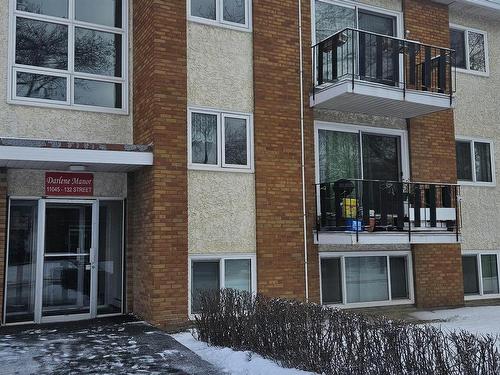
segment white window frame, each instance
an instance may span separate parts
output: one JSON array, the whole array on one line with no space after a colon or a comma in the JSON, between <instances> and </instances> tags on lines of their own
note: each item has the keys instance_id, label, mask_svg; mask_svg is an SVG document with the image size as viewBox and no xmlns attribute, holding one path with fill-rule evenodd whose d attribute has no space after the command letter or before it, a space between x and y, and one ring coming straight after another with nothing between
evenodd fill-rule
<instances>
[{"instance_id":1,"label":"white window frame","mask_svg":"<svg viewBox=\"0 0 500 375\"><path fill-rule=\"evenodd\" d=\"M470 145L471 155L472 173L473 181L458 180L459 185L468 186L475 186L496 187L496 177L495 156L494 141L487 139L476 138L470 137L456 136L456 142L468 142ZM492 176L492 182L487 182L477 181L475 159L475 142L480 143L485 143L489 144L490 148L490 164Z\"/></svg>"},{"instance_id":2,"label":"white window frame","mask_svg":"<svg viewBox=\"0 0 500 375\"><path fill-rule=\"evenodd\" d=\"M26 12L17 10L17 0L9 0L8 82L7 95L7 103L11 104L63 109L127 115L129 114L129 67L128 63L129 43L129 19L128 0L122 0L122 28L112 27L75 20L75 0L69 0L68 18L62 18ZM68 70L63 70L25 65L15 64L16 32L16 21L17 17L30 19L68 26ZM74 72L74 57L75 51L74 47L75 27L91 29L97 31L122 35L122 77L116 77ZM62 77L67 78L67 86L66 101L57 101L20 97L16 95L17 72L22 72ZM117 83L122 85L122 108L113 108L74 104L74 78L84 79L107 83Z\"/></svg>"},{"instance_id":3,"label":"white window frame","mask_svg":"<svg viewBox=\"0 0 500 375\"><path fill-rule=\"evenodd\" d=\"M458 30L464 32L465 36L464 35L466 68L461 68L457 67L456 70L458 72L470 74L487 77L490 75L489 59L488 36L487 32L481 30L463 26L452 23L449 24L450 29ZM485 72L470 69L470 62L469 39L469 32L480 34L484 36L484 42L485 64Z\"/></svg>"},{"instance_id":4,"label":"white window frame","mask_svg":"<svg viewBox=\"0 0 500 375\"><path fill-rule=\"evenodd\" d=\"M250 260L251 268L251 293L255 295L257 292L257 269L256 254L221 254L217 255L211 254L205 255L192 255L188 257L188 307L189 317L192 321L197 315L192 313L191 309L192 299L192 268L193 262L212 262L219 261L219 273L220 289L224 289L225 285L225 260Z\"/></svg>"},{"instance_id":5,"label":"white window frame","mask_svg":"<svg viewBox=\"0 0 500 375\"><path fill-rule=\"evenodd\" d=\"M413 268L411 251L370 251L368 252L320 252L319 257L319 266L320 302L323 306L322 274L321 269L321 260L335 258L340 259L341 273L342 304L325 304L325 306L340 308L359 308L385 306L404 305L410 305L415 303L414 290ZM347 286L345 268L345 258L355 258L357 257L386 257L387 265L387 271L388 291L389 299L384 301L363 302L355 303L347 303ZM409 299L392 299L390 264L390 257L406 257L408 289Z\"/></svg>"},{"instance_id":6,"label":"white window frame","mask_svg":"<svg viewBox=\"0 0 500 375\"><path fill-rule=\"evenodd\" d=\"M402 181L406 181L410 179L409 156L408 135L406 130L393 129L349 124L336 123L319 121L315 121L314 130L315 163L316 184L321 183L320 179L319 162L319 130L325 130L357 134L361 133L365 133L400 137L401 142L401 171L403 174ZM360 145L361 159L361 179L363 178L362 145Z\"/></svg>"},{"instance_id":7,"label":"white window frame","mask_svg":"<svg viewBox=\"0 0 500 375\"><path fill-rule=\"evenodd\" d=\"M355 20L356 24L353 28L358 29L359 15L359 10L364 10L370 12L388 16L396 18L396 38L402 38L404 33L403 32L404 28L403 23L403 13L400 11L395 11L372 5L362 4L357 1L341 0L318 0L327 3L328 3L346 8L354 9L356 14L356 18ZM313 45L317 44L319 41L316 40L316 33L315 4L316 0L311 0L311 21L312 39Z\"/></svg>"},{"instance_id":8,"label":"white window frame","mask_svg":"<svg viewBox=\"0 0 500 375\"><path fill-rule=\"evenodd\" d=\"M497 269L498 279L499 285L500 283L500 250L466 250L462 252L462 257L470 257L475 256L477 260L477 266L479 289L479 295L464 295L464 300L469 301L487 299L495 299L500 298L500 292L497 294L484 294L483 285L482 265L481 260L481 256L486 255L496 255L497 259ZM500 290L500 285L499 286L499 292Z\"/></svg>"},{"instance_id":9,"label":"white window frame","mask_svg":"<svg viewBox=\"0 0 500 375\"><path fill-rule=\"evenodd\" d=\"M212 109L190 107L188 110L188 136L187 140L188 146L188 169L195 170L221 171L250 173L254 173L254 151L253 128L253 115L247 113L223 111ZM199 113L217 116L217 164L203 164L193 163L192 158L192 113ZM247 166L228 164L225 161L225 124L224 122L225 118L234 118L247 120Z\"/></svg>"},{"instance_id":10,"label":"white window frame","mask_svg":"<svg viewBox=\"0 0 500 375\"><path fill-rule=\"evenodd\" d=\"M245 0L245 24L241 24L223 20L223 4L224 0L216 0L216 20L191 15L191 0L187 0L187 10L188 20L199 23L216 26L242 31L251 32L252 30L252 0Z\"/></svg>"}]
</instances>

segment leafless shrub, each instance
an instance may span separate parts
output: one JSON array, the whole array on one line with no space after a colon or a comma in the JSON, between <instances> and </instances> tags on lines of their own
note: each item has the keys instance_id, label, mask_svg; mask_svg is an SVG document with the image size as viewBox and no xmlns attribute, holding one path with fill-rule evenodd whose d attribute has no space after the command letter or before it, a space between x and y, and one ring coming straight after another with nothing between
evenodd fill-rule
<instances>
[{"instance_id":1,"label":"leafless shrub","mask_svg":"<svg viewBox=\"0 0 500 375\"><path fill-rule=\"evenodd\" d=\"M316 304L308 304L282 299L272 299L227 289L220 291L205 292L200 295L201 311L196 320L198 338L210 345L230 347L237 350L253 351L284 366L320 373L336 375L385 375L389 374L414 375L481 375L500 374L500 354L496 344L497 339L489 336L478 336L465 332L445 333L435 327L415 325L406 322L368 316L348 311L330 309Z\"/></svg>"}]
</instances>

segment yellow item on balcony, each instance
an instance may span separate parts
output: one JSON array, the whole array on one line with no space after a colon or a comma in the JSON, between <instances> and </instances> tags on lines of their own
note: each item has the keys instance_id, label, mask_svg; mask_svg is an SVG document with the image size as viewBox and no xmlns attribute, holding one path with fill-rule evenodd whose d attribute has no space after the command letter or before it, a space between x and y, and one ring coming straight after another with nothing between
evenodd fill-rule
<instances>
[{"instance_id":1,"label":"yellow item on balcony","mask_svg":"<svg viewBox=\"0 0 500 375\"><path fill-rule=\"evenodd\" d=\"M350 219L348 218L353 219L357 217L357 199L351 198L344 198L343 201L342 210L342 214L343 218Z\"/></svg>"}]
</instances>

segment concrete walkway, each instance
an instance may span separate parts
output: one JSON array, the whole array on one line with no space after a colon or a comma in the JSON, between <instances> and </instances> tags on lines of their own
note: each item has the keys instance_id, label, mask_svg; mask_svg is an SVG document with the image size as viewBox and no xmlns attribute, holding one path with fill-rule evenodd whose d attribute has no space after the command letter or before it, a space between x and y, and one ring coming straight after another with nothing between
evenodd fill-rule
<instances>
[{"instance_id":1,"label":"concrete walkway","mask_svg":"<svg viewBox=\"0 0 500 375\"><path fill-rule=\"evenodd\" d=\"M144 323L135 321L129 318L92 320L89 322L67 323L28 327L20 326L0 328L0 371L2 375L18 374L22 375L61 374L175 374L198 375L218 375L223 373L180 344L167 334Z\"/></svg>"}]
</instances>

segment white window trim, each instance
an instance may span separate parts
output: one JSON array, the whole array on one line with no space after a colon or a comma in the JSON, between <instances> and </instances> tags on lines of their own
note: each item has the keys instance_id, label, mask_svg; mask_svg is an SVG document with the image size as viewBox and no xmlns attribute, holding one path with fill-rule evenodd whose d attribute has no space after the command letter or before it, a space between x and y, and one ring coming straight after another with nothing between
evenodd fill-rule
<instances>
[{"instance_id":1,"label":"white window trim","mask_svg":"<svg viewBox=\"0 0 500 375\"><path fill-rule=\"evenodd\" d=\"M200 107L188 107L187 133L188 153L188 169L193 170L224 171L228 172L249 173L254 173L254 154L253 119L253 115L248 113L224 111ZM217 164L211 165L192 163L192 113L199 113L213 115L217 115ZM224 120L226 117L244 119L247 121L247 166L242 166L226 164L224 152L225 143L224 136Z\"/></svg>"},{"instance_id":2,"label":"white window trim","mask_svg":"<svg viewBox=\"0 0 500 375\"><path fill-rule=\"evenodd\" d=\"M121 29L113 27L85 22L76 20L74 16L74 0L69 0L68 18L61 18L16 10L17 0L9 0L8 64L7 93L7 103L9 104L82 111L127 115L129 114L129 38L129 7L128 0L122 0L122 14L123 24ZM41 67L21 65L15 63L16 21L16 16L59 24L68 26L68 67L67 71ZM118 34L122 36L122 77L114 77L74 72L74 31L75 27L89 28L93 30ZM17 97L16 92L16 71L31 73L59 76L67 78L67 102L45 100L34 98ZM74 104L74 82L75 78L79 78L114 83L122 84L122 108L113 108Z\"/></svg>"},{"instance_id":3,"label":"white window trim","mask_svg":"<svg viewBox=\"0 0 500 375\"><path fill-rule=\"evenodd\" d=\"M400 11L395 11L372 5L362 4L357 1L343 0L318 0L323 2L332 4L337 5L342 7L354 9L356 13L356 24L354 28L358 28L359 13L359 9L390 16L396 18L396 38L402 38L404 33L403 18L403 13ZM311 0L311 15L312 45L314 45L319 42L316 38L315 0Z\"/></svg>"},{"instance_id":4,"label":"white window trim","mask_svg":"<svg viewBox=\"0 0 500 375\"><path fill-rule=\"evenodd\" d=\"M489 77L490 73L489 60L488 35L485 31L468 27L463 26L456 24L450 23L450 29L453 29L463 31L465 34L464 40L465 44L465 50L466 68L456 68L456 71L462 73L476 75L485 77ZM484 36L484 42L485 64L485 72L470 69L470 62L469 39L468 31L480 34Z\"/></svg>"},{"instance_id":5,"label":"white window trim","mask_svg":"<svg viewBox=\"0 0 500 375\"><path fill-rule=\"evenodd\" d=\"M256 266L257 268L256 255L254 254L243 254L223 254L215 255L211 254L203 255L190 255L188 258L188 309L189 319L194 320L197 315L191 312L192 292L192 263L198 261L219 261L219 275L220 287L222 290L225 286L225 260L250 260L251 266L251 293L256 295L257 291L257 273Z\"/></svg>"},{"instance_id":6,"label":"white window trim","mask_svg":"<svg viewBox=\"0 0 500 375\"><path fill-rule=\"evenodd\" d=\"M316 184L320 184L319 158L319 130L326 130L359 134L359 132L365 133L396 136L399 136L401 140L401 167L403 175L402 178L403 181L409 180L410 176L409 157L408 135L406 130L392 129L359 125L328 122L319 121L315 121L314 130L315 163Z\"/></svg>"},{"instance_id":7,"label":"white window trim","mask_svg":"<svg viewBox=\"0 0 500 375\"><path fill-rule=\"evenodd\" d=\"M497 255L497 270L499 282L500 283L500 250L462 250L462 257L467 256L477 256L477 267L479 287L479 295L464 295L464 300L467 301L479 300L490 299L495 299L500 298L500 293L496 294L484 294L483 285L482 269L481 258L482 255ZM500 291L500 284L499 288Z\"/></svg>"},{"instance_id":8,"label":"white window trim","mask_svg":"<svg viewBox=\"0 0 500 375\"><path fill-rule=\"evenodd\" d=\"M322 274L321 271L321 259L339 258L341 265L341 278L342 298L343 302L340 304L326 304L324 306L340 308L360 308L386 306L405 305L415 304L414 289L413 268L411 251L370 251L368 252L323 252L319 253L319 268L320 302L323 306ZM347 290L345 274L345 257L383 257L387 258L387 275L389 300L383 301L352 303L347 303ZM407 263L407 276L409 299L392 300L390 265L390 257L402 257L406 257Z\"/></svg>"},{"instance_id":9,"label":"white window trim","mask_svg":"<svg viewBox=\"0 0 500 375\"><path fill-rule=\"evenodd\" d=\"M221 27L240 31L251 32L252 30L252 0L245 0L245 24L241 24L223 20L223 14L222 10L223 6L223 0L216 0L216 18L215 20L194 16L191 15L191 0L187 0L187 10L188 20L194 22L208 25Z\"/></svg>"},{"instance_id":10,"label":"white window trim","mask_svg":"<svg viewBox=\"0 0 500 375\"><path fill-rule=\"evenodd\" d=\"M496 176L495 155L494 142L489 139L476 138L472 137L457 136L456 139L457 142L469 142L471 146L471 156L472 172L473 180L469 181L459 180L457 184L464 186L471 186L496 187ZM475 154L474 142L482 143L486 143L490 145L490 164L492 176L492 182L486 182L476 181L477 175L476 177Z\"/></svg>"}]
</instances>

